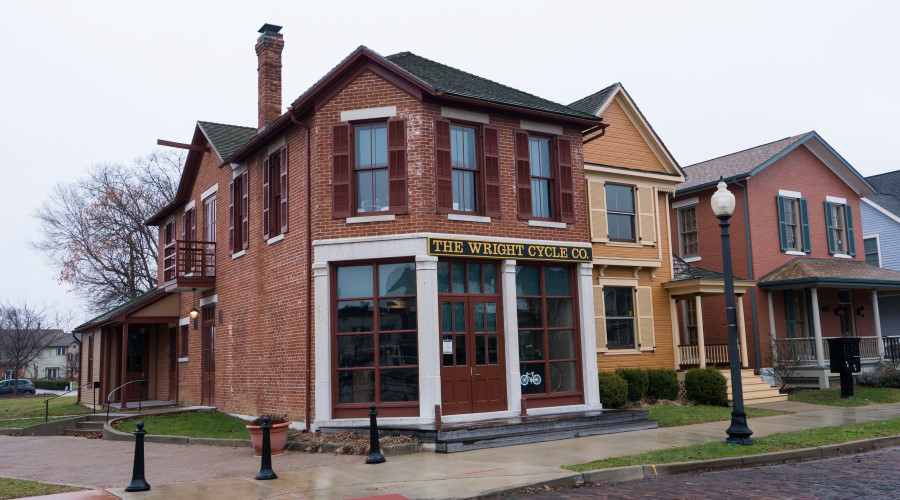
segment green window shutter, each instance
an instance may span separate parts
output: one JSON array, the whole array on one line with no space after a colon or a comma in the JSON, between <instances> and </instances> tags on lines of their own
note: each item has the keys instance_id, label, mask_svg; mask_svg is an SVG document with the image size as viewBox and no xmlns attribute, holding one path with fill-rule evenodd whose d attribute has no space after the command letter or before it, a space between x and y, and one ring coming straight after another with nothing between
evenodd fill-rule
<instances>
[{"instance_id":1,"label":"green window shutter","mask_svg":"<svg viewBox=\"0 0 900 500\"><path fill-rule=\"evenodd\" d=\"M800 199L799 204L801 221L802 243L802 252L811 253L811 241L809 227L808 207L808 203L806 199Z\"/></svg>"},{"instance_id":2,"label":"green window shutter","mask_svg":"<svg viewBox=\"0 0 900 500\"><path fill-rule=\"evenodd\" d=\"M832 213L831 203L825 201L824 205L825 209L825 215L826 233L828 246L828 250L829 254L833 255L837 252L835 250L832 219Z\"/></svg>"},{"instance_id":3,"label":"green window shutter","mask_svg":"<svg viewBox=\"0 0 900 500\"><path fill-rule=\"evenodd\" d=\"M848 204L849 205L844 205L846 221L846 236L848 244L847 243L848 253L851 257L856 255L855 241L854 234L852 211L852 207Z\"/></svg>"},{"instance_id":4,"label":"green window shutter","mask_svg":"<svg viewBox=\"0 0 900 500\"><path fill-rule=\"evenodd\" d=\"M777 212L778 216L779 238L781 251L787 251L787 229L788 231L785 215L785 199L781 196L777 196Z\"/></svg>"},{"instance_id":5,"label":"green window shutter","mask_svg":"<svg viewBox=\"0 0 900 500\"><path fill-rule=\"evenodd\" d=\"M795 338L794 323L793 296L793 291L788 289L783 291L784 297L785 312L787 332L788 338Z\"/></svg>"}]
</instances>

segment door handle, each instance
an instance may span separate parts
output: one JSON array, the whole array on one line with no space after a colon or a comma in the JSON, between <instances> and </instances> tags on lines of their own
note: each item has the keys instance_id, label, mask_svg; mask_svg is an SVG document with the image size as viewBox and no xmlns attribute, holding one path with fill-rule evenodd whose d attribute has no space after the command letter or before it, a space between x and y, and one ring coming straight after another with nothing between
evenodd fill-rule
<instances>
[{"instance_id":1,"label":"door handle","mask_svg":"<svg viewBox=\"0 0 900 500\"><path fill-rule=\"evenodd\" d=\"M474 377L478 375L477 372L477 368L476 366L472 366L470 371L472 376Z\"/></svg>"}]
</instances>

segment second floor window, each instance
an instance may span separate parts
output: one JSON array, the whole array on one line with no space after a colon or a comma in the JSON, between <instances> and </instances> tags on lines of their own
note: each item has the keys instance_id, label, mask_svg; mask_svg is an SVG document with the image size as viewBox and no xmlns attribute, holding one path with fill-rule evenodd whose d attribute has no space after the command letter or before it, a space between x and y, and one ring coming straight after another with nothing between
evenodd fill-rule
<instances>
[{"instance_id":1,"label":"second floor window","mask_svg":"<svg viewBox=\"0 0 900 500\"><path fill-rule=\"evenodd\" d=\"M237 253L249 247L249 173L245 171L233 178L230 188L229 211L229 246L232 253Z\"/></svg>"},{"instance_id":2,"label":"second floor window","mask_svg":"<svg viewBox=\"0 0 900 500\"><path fill-rule=\"evenodd\" d=\"M451 145L452 187L452 206L454 211L469 212L477 212L477 172L478 168L476 140L476 128L458 125L451 125L450 131Z\"/></svg>"},{"instance_id":3,"label":"second floor window","mask_svg":"<svg viewBox=\"0 0 900 500\"><path fill-rule=\"evenodd\" d=\"M852 212L850 205L841 203L825 202L826 226L829 253L833 255L844 255L855 256L856 253L855 248Z\"/></svg>"},{"instance_id":4,"label":"second floor window","mask_svg":"<svg viewBox=\"0 0 900 500\"><path fill-rule=\"evenodd\" d=\"M196 212L194 208L192 208L185 211L182 218L182 240L190 241L195 239L196 231Z\"/></svg>"},{"instance_id":5,"label":"second floor window","mask_svg":"<svg viewBox=\"0 0 900 500\"><path fill-rule=\"evenodd\" d=\"M800 252L809 253L811 248L807 199L796 197L778 195L777 200L777 207L779 230L779 237L781 252Z\"/></svg>"},{"instance_id":6,"label":"second floor window","mask_svg":"<svg viewBox=\"0 0 900 500\"><path fill-rule=\"evenodd\" d=\"M872 237L866 237L864 240L864 244L865 260L867 264L878 267L881 267L881 263L879 243L877 235Z\"/></svg>"},{"instance_id":7,"label":"second floor window","mask_svg":"<svg viewBox=\"0 0 900 500\"><path fill-rule=\"evenodd\" d=\"M270 155L263 161L263 238L268 239L283 234L287 231L288 161L287 147L283 147L278 151Z\"/></svg>"},{"instance_id":8,"label":"second floor window","mask_svg":"<svg viewBox=\"0 0 900 500\"><path fill-rule=\"evenodd\" d=\"M387 123L378 123L376 124L360 125L354 126L355 144L355 178L357 189L357 201L356 208L358 213L386 211L390 209L388 178L388 152Z\"/></svg>"},{"instance_id":9,"label":"second floor window","mask_svg":"<svg viewBox=\"0 0 900 500\"><path fill-rule=\"evenodd\" d=\"M550 148L550 138L529 136L529 152L531 183L532 209L532 216L536 218L544 218L549 219L554 217L552 205L553 199L553 183Z\"/></svg>"},{"instance_id":10,"label":"second floor window","mask_svg":"<svg viewBox=\"0 0 900 500\"><path fill-rule=\"evenodd\" d=\"M66 353L66 348L64 347L57 347L56 350L56 355L59 356L64 356Z\"/></svg>"},{"instance_id":11,"label":"second floor window","mask_svg":"<svg viewBox=\"0 0 900 500\"><path fill-rule=\"evenodd\" d=\"M699 246L696 216L696 206L693 205L677 209L677 218L679 242L680 253L682 258L699 257Z\"/></svg>"},{"instance_id":12,"label":"second floor window","mask_svg":"<svg viewBox=\"0 0 900 500\"><path fill-rule=\"evenodd\" d=\"M608 232L610 241L627 242L635 242L635 215L634 188L630 186L607 183L605 187L606 193Z\"/></svg>"}]
</instances>

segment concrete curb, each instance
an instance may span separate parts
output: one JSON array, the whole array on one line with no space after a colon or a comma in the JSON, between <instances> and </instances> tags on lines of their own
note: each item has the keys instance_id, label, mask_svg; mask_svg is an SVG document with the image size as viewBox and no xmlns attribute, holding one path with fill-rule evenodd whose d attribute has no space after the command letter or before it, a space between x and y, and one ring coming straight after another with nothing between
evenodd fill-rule
<instances>
[{"instance_id":1,"label":"concrete curb","mask_svg":"<svg viewBox=\"0 0 900 500\"><path fill-rule=\"evenodd\" d=\"M811 448L793 450L701 461L629 466L595 470L582 473L583 481L587 483L611 483L637 480L652 477L668 476L699 471L709 471L780 464L829 458L900 445L900 436L889 436L848 442Z\"/></svg>"},{"instance_id":2,"label":"concrete curb","mask_svg":"<svg viewBox=\"0 0 900 500\"><path fill-rule=\"evenodd\" d=\"M158 435L152 434L152 429L144 438L145 442L167 444L192 445L220 446L229 447L252 447L250 439L199 438L192 438L184 436ZM124 420L139 417L135 415L131 415L124 417L120 417L112 419L104 424L103 431L103 439L115 441L133 441L134 437L131 433L127 433L116 430L111 424ZM190 409L192 410L176 410L151 414L153 416L168 415L193 412L210 411L210 410Z\"/></svg>"}]
</instances>

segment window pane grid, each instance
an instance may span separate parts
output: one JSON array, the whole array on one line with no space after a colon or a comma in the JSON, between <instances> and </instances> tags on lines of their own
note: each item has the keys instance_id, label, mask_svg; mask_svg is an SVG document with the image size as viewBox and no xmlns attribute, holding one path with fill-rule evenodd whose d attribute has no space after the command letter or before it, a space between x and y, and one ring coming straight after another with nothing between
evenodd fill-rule
<instances>
[{"instance_id":1,"label":"window pane grid","mask_svg":"<svg viewBox=\"0 0 900 500\"><path fill-rule=\"evenodd\" d=\"M540 218L552 218L552 174L550 152L550 139L542 137L529 137L529 154L531 181L532 216Z\"/></svg>"},{"instance_id":2,"label":"window pane grid","mask_svg":"<svg viewBox=\"0 0 900 500\"><path fill-rule=\"evenodd\" d=\"M606 184L605 188L608 229L609 239L615 241L622 241L635 242L635 217L634 190L632 186L613 184Z\"/></svg>"}]
</instances>

